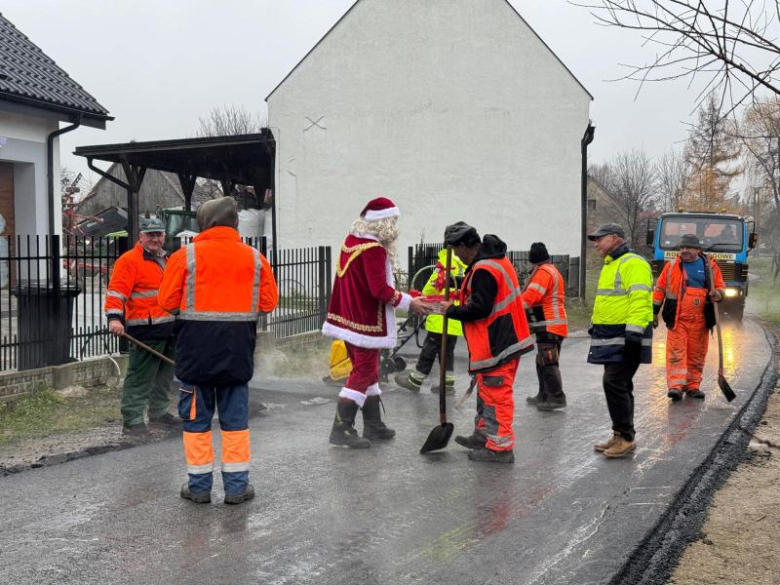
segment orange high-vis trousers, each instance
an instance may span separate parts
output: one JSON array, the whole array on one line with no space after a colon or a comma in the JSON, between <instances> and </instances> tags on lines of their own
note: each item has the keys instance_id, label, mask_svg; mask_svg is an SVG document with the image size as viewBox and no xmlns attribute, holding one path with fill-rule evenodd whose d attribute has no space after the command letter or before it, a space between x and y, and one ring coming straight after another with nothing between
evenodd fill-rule
<instances>
[{"instance_id":1,"label":"orange high-vis trousers","mask_svg":"<svg viewBox=\"0 0 780 585\"><path fill-rule=\"evenodd\" d=\"M514 409L513 386L519 363L519 358L515 358L487 372L476 374L478 391L477 400L477 414L475 418L475 428L487 435L486 448L495 451L506 451L514 449L515 439L513 428Z\"/></svg>"},{"instance_id":2,"label":"orange high-vis trousers","mask_svg":"<svg viewBox=\"0 0 780 585\"><path fill-rule=\"evenodd\" d=\"M684 293L674 329L668 331L667 337L666 360L667 388L690 391L699 389L708 348L709 334L705 321L704 312L707 290L699 288L687 288Z\"/></svg>"}]
</instances>

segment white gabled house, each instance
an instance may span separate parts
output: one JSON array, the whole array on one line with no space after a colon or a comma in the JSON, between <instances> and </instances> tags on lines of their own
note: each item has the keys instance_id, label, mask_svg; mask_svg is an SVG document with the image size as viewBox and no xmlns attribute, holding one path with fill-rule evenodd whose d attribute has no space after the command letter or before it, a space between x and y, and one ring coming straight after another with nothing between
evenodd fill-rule
<instances>
[{"instance_id":1,"label":"white gabled house","mask_svg":"<svg viewBox=\"0 0 780 585\"><path fill-rule=\"evenodd\" d=\"M388 196L401 208L402 234L399 246L441 241L444 226L460 219L503 238L511 249L527 250L533 241L544 241L552 253L580 256L581 140L588 125L591 95L507 0L358 0L267 97L269 124L277 140L277 205L279 237L289 248L316 244L339 245L349 224L371 197Z\"/></svg>"}]
</instances>

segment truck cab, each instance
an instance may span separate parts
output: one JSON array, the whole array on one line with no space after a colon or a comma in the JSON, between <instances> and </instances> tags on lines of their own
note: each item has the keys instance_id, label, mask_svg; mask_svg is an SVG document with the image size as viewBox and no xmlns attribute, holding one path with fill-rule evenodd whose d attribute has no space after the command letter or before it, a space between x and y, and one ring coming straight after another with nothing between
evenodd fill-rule
<instances>
[{"instance_id":1,"label":"truck cab","mask_svg":"<svg viewBox=\"0 0 780 585\"><path fill-rule=\"evenodd\" d=\"M653 274L657 280L666 262L677 257L680 240L684 234L695 234L701 242L705 253L714 258L723 275L727 287L722 308L733 320L741 321L749 287L749 279L748 253L756 246L757 236L751 230L752 225L747 219L737 215L705 212L673 212L663 214L658 218L654 229L648 229L647 243L653 250L652 264Z\"/></svg>"}]
</instances>

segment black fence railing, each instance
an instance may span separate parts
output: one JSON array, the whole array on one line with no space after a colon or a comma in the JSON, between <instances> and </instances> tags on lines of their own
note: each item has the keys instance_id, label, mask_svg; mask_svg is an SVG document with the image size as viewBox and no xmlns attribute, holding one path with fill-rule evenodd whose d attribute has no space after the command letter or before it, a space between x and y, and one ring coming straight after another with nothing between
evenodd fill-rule
<instances>
[{"instance_id":1,"label":"black fence railing","mask_svg":"<svg viewBox=\"0 0 780 585\"><path fill-rule=\"evenodd\" d=\"M127 238L89 238L69 236L1 236L0 241L0 370L22 370L65 363L122 351L126 345L108 332L103 310L106 289L114 263L128 248ZM331 250L326 247L295 250L279 250L277 259L269 258L280 289L280 302L277 310L261 320L260 328L273 332L277 338L318 330L324 321L330 296ZM244 242L265 252L265 239L254 238Z\"/></svg>"},{"instance_id":2,"label":"black fence railing","mask_svg":"<svg viewBox=\"0 0 780 585\"><path fill-rule=\"evenodd\" d=\"M318 330L325 320L331 293L331 248L322 246L302 249L278 250L276 259L272 253L270 259L275 273L279 290L279 303L277 309L268 316L266 321L268 330L272 331L277 338L289 337L294 335Z\"/></svg>"},{"instance_id":3,"label":"black fence railing","mask_svg":"<svg viewBox=\"0 0 780 585\"><path fill-rule=\"evenodd\" d=\"M408 248L408 274L406 282L398 283L403 285L421 290L431 273L438 260L439 252L443 249L444 245L440 243L422 243ZM578 257L572 258L568 255L551 255L551 260L561 273L566 284L567 296L577 296L578 290L578 271L579 261ZM528 259L528 251L508 251L507 256L515 267L521 286L525 283L533 268Z\"/></svg>"}]
</instances>

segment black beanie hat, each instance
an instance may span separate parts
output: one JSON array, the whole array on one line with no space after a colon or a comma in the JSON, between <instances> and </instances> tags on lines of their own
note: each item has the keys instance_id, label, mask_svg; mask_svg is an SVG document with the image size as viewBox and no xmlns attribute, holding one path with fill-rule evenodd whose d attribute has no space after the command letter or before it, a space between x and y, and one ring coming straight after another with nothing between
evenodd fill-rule
<instances>
[{"instance_id":1,"label":"black beanie hat","mask_svg":"<svg viewBox=\"0 0 780 585\"><path fill-rule=\"evenodd\" d=\"M539 263L550 260L550 256L544 243L538 242L532 244L530 249L529 256L529 262L534 263L534 264Z\"/></svg>"}]
</instances>

